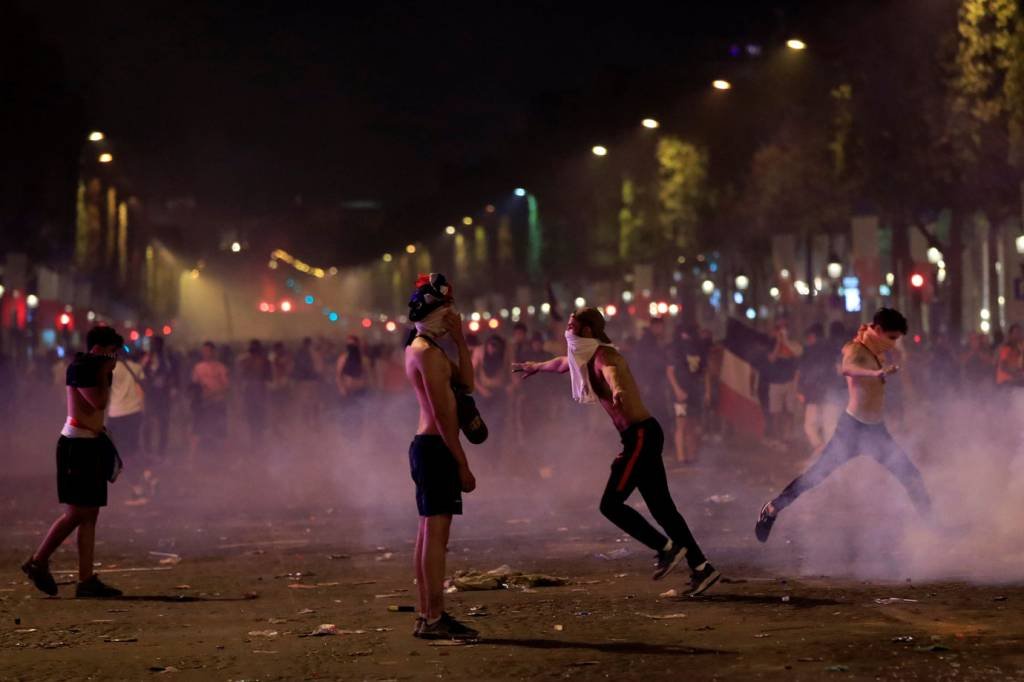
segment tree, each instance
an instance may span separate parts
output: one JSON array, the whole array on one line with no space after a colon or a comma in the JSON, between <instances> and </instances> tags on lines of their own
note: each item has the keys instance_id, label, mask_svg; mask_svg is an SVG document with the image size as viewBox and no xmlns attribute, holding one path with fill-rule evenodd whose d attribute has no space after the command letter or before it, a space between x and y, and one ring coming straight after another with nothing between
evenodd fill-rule
<instances>
[{"instance_id":1,"label":"tree","mask_svg":"<svg viewBox=\"0 0 1024 682\"><path fill-rule=\"evenodd\" d=\"M708 156L706 151L675 136L667 136L659 139L656 150L658 166L658 219L661 246L674 250L694 250L699 248L697 230L703 209L710 204L707 192Z\"/></svg>"}]
</instances>

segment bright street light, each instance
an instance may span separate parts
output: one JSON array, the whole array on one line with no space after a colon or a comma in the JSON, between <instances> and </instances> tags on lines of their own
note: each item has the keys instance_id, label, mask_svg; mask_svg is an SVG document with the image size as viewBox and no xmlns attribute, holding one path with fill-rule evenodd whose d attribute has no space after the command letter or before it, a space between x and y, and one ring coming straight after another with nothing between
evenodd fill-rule
<instances>
[{"instance_id":1,"label":"bright street light","mask_svg":"<svg viewBox=\"0 0 1024 682\"><path fill-rule=\"evenodd\" d=\"M524 188L519 187L514 190L514 194L518 197L522 197L526 196L527 192Z\"/></svg>"},{"instance_id":2,"label":"bright street light","mask_svg":"<svg viewBox=\"0 0 1024 682\"><path fill-rule=\"evenodd\" d=\"M38 307L39 303L39 299L37 295L33 294L29 294L26 298L26 304L29 309L33 309Z\"/></svg>"},{"instance_id":3,"label":"bright street light","mask_svg":"<svg viewBox=\"0 0 1024 682\"><path fill-rule=\"evenodd\" d=\"M105 137L103 133L99 131L92 131L88 137L89 141L96 142L102 141Z\"/></svg>"},{"instance_id":4,"label":"bright street light","mask_svg":"<svg viewBox=\"0 0 1024 682\"><path fill-rule=\"evenodd\" d=\"M794 38L787 41L786 45L790 49L798 51L806 49L807 46L805 42L799 39Z\"/></svg>"},{"instance_id":5,"label":"bright street light","mask_svg":"<svg viewBox=\"0 0 1024 682\"><path fill-rule=\"evenodd\" d=\"M712 85L715 89L724 91L733 88L730 82L723 79L717 79L712 82Z\"/></svg>"},{"instance_id":6,"label":"bright street light","mask_svg":"<svg viewBox=\"0 0 1024 682\"><path fill-rule=\"evenodd\" d=\"M99 155L98 160L101 163L108 163L112 162L113 158L112 154L106 152Z\"/></svg>"},{"instance_id":7,"label":"bright street light","mask_svg":"<svg viewBox=\"0 0 1024 682\"><path fill-rule=\"evenodd\" d=\"M392 254L388 253L384 253L382 257L383 262L388 263L389 263L393 260Z\"/></svg>"},{"instance_id":8,"label":"bright street light","mask_svg":"<svg viewBox=\"0 0 1024 682\"><path fill-rule=\"evenodd\" d=\"M408 244L405 249L408 254L415 254L416 252L416 246L413 244Z\"/></svg>"},{"instance_id":9,"label":"bright street light","mask_svg":"<svg viewBox=\"0 0 1024 682\"><path fill-rule=\"evenodd\" d=\"M233 253L237 253L241 251L242 247L240 243L236 241L232 243L230 248Z\"/></svg>"},{"instance_id":10,"label":"bright street light","mask_svg":"<svg viewBox=\"0 0 1024 682\"><path fill-rule=\"evenodd\" d=\"M471 226L473 221L472 217L468 216L467 216L462 219L462 223L467 226Z\"/></svg>"},{"instance_id":11,"label":"bright street light","mask_svg":"<svg viewBox=\"0 0 1024 682\"><path fill-rule=\"evenodd\" d=\"M597 156L602 157L606 156L609 153L606 147L599 145L597 145L592 148L592 153Z\"/></svg>"},{"instance_id":12,"label":"bright street light","mask_svg":"<svg viewBox=\"0 0 1024 682\"><path fill-rule=\"evenodd\" d=\"M456 233L456 229L454 226L450 225L445 228L445 233L448 235L453 235Z\"/></svg>"},{"instance_id":13,"label":"bright street light","mask_svg":"<svg viewBox=\"0 0 1024 682\"><path fill-rule=\"evenodd\" d=\"M656 129L661 125L657 120L650 118L645 118L642 122L643 127L650 129Z\"/></svg>"}]
</instances>

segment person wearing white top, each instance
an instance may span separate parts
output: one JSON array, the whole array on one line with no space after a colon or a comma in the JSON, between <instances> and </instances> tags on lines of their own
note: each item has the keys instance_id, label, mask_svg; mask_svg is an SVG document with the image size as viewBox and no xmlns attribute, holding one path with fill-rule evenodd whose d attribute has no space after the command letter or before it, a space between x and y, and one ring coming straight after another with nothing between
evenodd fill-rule
<instances>
[{"instance_id":1,"label":"person wearing white top","mask_svg":"<svg viewBox=\"0 0 1024 682\"><path fill-rule=\"evenodd\" d=\"M142 365L132 359L124 358L119 359L114 369L110 400L107 413L108 417L107 424L120 452L128 458L137 458L139 453L140 435L143 422L145 402L142 382L144 378Z\"/></svg>"}]
</instances>

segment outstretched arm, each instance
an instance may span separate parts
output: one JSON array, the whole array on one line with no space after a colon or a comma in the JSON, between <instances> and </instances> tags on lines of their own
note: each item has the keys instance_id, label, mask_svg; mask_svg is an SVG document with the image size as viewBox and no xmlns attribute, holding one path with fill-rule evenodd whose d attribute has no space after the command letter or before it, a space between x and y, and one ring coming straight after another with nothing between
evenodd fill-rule
<instances>
[{"instance_id":1,"label":"outstretched arm","mask_svg":"<svg viewBox=\"0 0 1024 682\"><path fill-rule=\"evenodd\" d=\"M566 356L560 356L544 362L534 362L530 361L521 363L512 363L512 371L515 373L522 373L525 378L533 375L539 372L558 373L567 373L569 370L569 364Z\"/></svg>"},{"instance_id":2,"label":"outstretched arm","mask_svg":"<svg viewBox=\"0 0 1024 682\"><path fill-rule=\"evenodd\" d=\"M863 351L856 348L849 348L843 352L841 371L844 376L853 377L881 378L899 370L898 366L891 365L880 368L872 366L877 364L873 358L869 358L867 351Z\"/></svg>"}]
</instances>

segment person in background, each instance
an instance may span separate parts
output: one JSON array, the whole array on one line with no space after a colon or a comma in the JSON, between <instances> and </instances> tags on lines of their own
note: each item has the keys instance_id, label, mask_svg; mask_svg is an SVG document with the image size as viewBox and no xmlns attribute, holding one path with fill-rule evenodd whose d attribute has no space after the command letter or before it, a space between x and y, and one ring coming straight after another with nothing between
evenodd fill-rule
<instances>
[{"instance_id":1,"label":"person in background","mask_svg":"<svg viewBox=\"0 0 1024 682\"><path fill-rule=\"evenodd\" d=\"M145 400L144 383L145 376L141 365L130 356L123 356L118 358L114 368L109 404L107 410L107 418L108 429L116 443L119 451L129 462L131 469L141 473L135 478L136 482L132 487L135 503L141 503L145 500L143 485L154 481L147 455L142 446L141 434L144 421Z\"/></svg>"},{"instance_id":2,"label":"person in background","mask_svg":"<svg viewBox=\"0 0 1024 682\"><path fill-rule=\"evenodd\" d=\"M49 559L69 535L77 529L78 563L78 582L75 593L77 598L109 598L122 596L122 592L103 583L94 571L95 535L100 508L107 505L107 483L115 481L120 471L120 458L104 427L104 414L109 404L117 355L124 345L123 338L111 328L98 326L91 329L86 336L86 352L77 354L66 370L67 419L58 441L56 453L58 500L67 507L64 512L52 525L41 543L22 568L37 589L51 596L58 595L58 586L49 569Z\"/></svg>"},{"instance_id":3,"label":"person in background","mask_svg":"<svg viewBox=\"0 0 1024 682\"><path fill-rule=\"evenodd\" d=\"M320 404L318 393L321 378L318 367L322 368L322 361L313 347L313 340L307 336L303 341L301 347L294 355L291 374L295 394L294 399L300 415L300 422L306 427L315 431L319 430L320 424Z\"/></svg>"},{"instance_id":4,"label":"person in background","mask_svg":"<svg viewBox=\"0 0 1024 682\"><path fill-rule=\"evenodd\" d=\"M974 333L970 335L967 348L960 358L961 374L963 382L968 389L976 393L985 393L994 382L996 361L992 354L986 336L980 333Z\"/></svg>"},{"instance_id":5,"label":"person in background","mask_svg":"<svg viewBox=\"0 0 1024 682\"><path fill-rule=\"evenodd\" d=\"M707 375L707 352L700 342L697 330L690 326L683 326L676 342L668 353L666 374L674 399L674 410L675 418L674 441L676 460L680 463L693 463L697 461L702 429L704 406L708 402Z\"/></svg>"},{"instance_id":6,"label":"person in background","mask_svg":"<svg viewBox=\"0 0 1024 682\"><path fill-rule=\"evenodd\" d=\"M260 447L263 442L267 411L267 389L272 373L271 365L264 348L259 340L253 338L249 345L248 352L239 359L238 364L237 380L240 385L243 404L242 409L248 429L250 447Z\"/></svg>"},{"instance_id":7,"label":"person in background","mask_svg":"<svg viewBox=\"0 0 1024 682\"><path fill-rule=\"evenodd\" d=\"M369 389L369 362L359 337L351 334L346 340L346 344L343 350L338 356L335 368L335 381L338 392L343 400L358 400L364 397Z\"/></svg>"},{"instance_id":8,"label":"person in background","mask_svg":"<svg viewBox=\"0 0 1024 682\"><path fill-rule=\"evenodd\" d=\"M796 384L799 397L804 406L803 430L812 451L816 451L824 445L835 430L841 410L829 396L830 389L838 374L836 368L837 358L832 344L825 339L824 328L821 323L814 323L806 330L804 350L798 361Z\"/></svg>"},{"instance_id":9,"label":"person in background","mask_svg":"<svg viewBox=\"0 0 1024 682\"><path fill-rule=\"evenodd\" d=\"M798 409L798 404L795 378L798 359L802 352L801 345L790 338L788 319L781 318L776 321L774 346L768 357L765 373L768 384L768 443L782 449L786 442L792 439L794 419Z\"/></svg>"},{"instance_id":10,"label":"person in background","mask_svg":"<svg viewBox=\"0 0 1024 682\"><path fill-rule=\"evenodd\" d=\"M145 425L144 432L147 437L147 451L162 459L166 454L173 397L177 387L178 379L177 368L172 355L165 349L165 338L155 336L151 341L150 350L143 359L142 371L146 396Z\"/></svg>"},{"instance_id":11,"label":"person in background","mask_svg":"<svg viewBox=\"0 0 1024 682\"><path fill-rule=\"evenodd\" d=\"M510 366L506 339L496 334L489 337L484 344L483 351L474 358L476 397L479 408L487 423L492 441L500 446L506 445L502 439L504 426L507 417L510 377Z\"/></svg>"},{"instance_id":12,"label":"person in background","mask_svg":"<svg viewBox=\"0 0 1024 682\"><path fill-rule=\"evenodd\" d=\"M227 402L230 385L228 369L217 357L217 348L213 342L207 340L201 348L201 360L193 367L191 382L197 386L200 409L197 414L198 419L195 428L194 450L200 446L206 449L216 448L227 436Z\"/></svg>"},{"instance_id":13,"label":"person in background","mask_svg":"<svg viewBox=\"0 0 1024 682\"><path fill-rule=\"evenodd\" d=\"M277 342L273 344L270 360L272 367L272 379L269 387L271 407L275 416L270 425L271 433L280 438L285 437L283 426L291 415L292 401L292 359L283 342Z\"/></svg>"},{"instance_id":14,"label":"person in background","mask_svg":"<svg viewBox=\"0 0 1024 682\"><path fill-rule=\"evenodd\" d=\"M641 399L654 417L662 424L673 424L674 418L670 409L669 387L666 375L666 360L670 342L665 320L660 317L652 317L647 328L638 340L628 352L632 360L631 364L642 393Z\"/></svg>"},{"instance_id":15,"label":"person in background","mask_svg":"<svg viewBox=\"0 0 1024 682\"><path fill-rule=\"evenodd\" d=\"M1009 327L1005 343L999 348L995 379L996 387L1007 388L1024 386L1024 353L1022 353L1022 343L1024 336L1020 325L1015 323Z\"/></svg>"}]
</instances>

